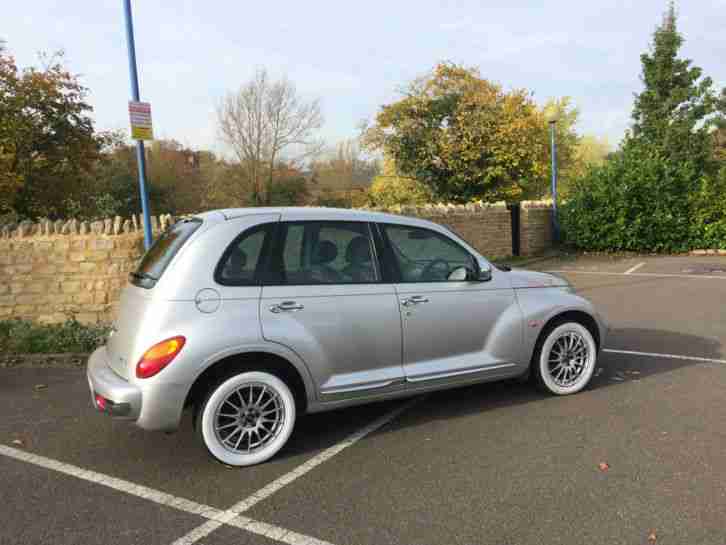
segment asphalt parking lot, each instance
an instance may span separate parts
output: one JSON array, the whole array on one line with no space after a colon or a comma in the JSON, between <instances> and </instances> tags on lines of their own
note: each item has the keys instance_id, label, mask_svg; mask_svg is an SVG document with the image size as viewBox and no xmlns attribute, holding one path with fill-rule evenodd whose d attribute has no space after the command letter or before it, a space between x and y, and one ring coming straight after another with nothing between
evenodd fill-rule
<instances>
[{"instance_id":1,"label":"asphalt parking lot","mask_svg":"<svg viewBox=\"0 0 726 545\"><path fill-rule=\"evenodd\" d=\"M0 544L53 543L203 545L240 544L510 544L724 544L726 534L726 257L588 258L537 263L533 268L559 271L600 308L612 329L591 387L574 397L546 397L527 385L514 382L479 385L408 400L309 416L302 420L287 447L272 461L254 468L230 469L212 462L196 442L189 420L176 435L152 434L112 421L92 411L84 373L77 369L0 368Z\"/></svg>"}]
</instances>

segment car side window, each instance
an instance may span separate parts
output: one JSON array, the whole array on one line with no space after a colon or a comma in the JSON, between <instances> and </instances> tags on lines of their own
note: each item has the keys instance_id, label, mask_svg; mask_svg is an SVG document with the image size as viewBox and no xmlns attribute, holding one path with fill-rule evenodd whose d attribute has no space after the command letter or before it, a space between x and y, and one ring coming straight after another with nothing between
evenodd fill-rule
<instances>
[{"instance_id":1,"label":"car side window","mask_svg":"<svg viewBox=\"0 0 726 545\"><path fill-rule=\"evenodd\" d=\"M222 285L235 286L259 285L259 271L262 265L262 256L272 224L264 224L250 229L244 232L233 241L224 253L215 271L215 280Z\"/></svg>"},{"instance_id":2,"label":"car side window","mask_svg":"<svg viewBox=\"0 0 726 545\"><path fill-rule=\"evenodd\" d=\"M273 256L269 279L271 283L286 285L343 284L371 283L378 282L379 278L369 223L359 222L310 221L312 222L291 222L281 224L281 233L279 238L277 255Z\"/></svg>"},{"instance_id":3,"label":"car side window","mask_svg":"<svg viewBox=\"0 0 726 545\"><path fill-rule=\"evenodd\" d=\"M444 235L428 229L402 225L387 224L382 226L391 247L391 252L400 272L402 282L448 282L450 273L460 267L465 267L473 272L476 268L473 256L464 248Z\"/></svg>"}]
</instances>

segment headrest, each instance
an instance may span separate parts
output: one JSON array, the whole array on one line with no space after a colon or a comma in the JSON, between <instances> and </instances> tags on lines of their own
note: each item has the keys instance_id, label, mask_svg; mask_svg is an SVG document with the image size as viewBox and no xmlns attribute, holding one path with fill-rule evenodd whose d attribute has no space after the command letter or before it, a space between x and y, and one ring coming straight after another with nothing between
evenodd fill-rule
<instances>
[{"instance_id":1,"label":"headrest","mask_svg":"<svg viewBox=\"0 0 726 545\"><path fill-rule=\"evenodd\" d=\"M371 259L370 245L368 239L362 236L357 236L351 240L346 249L346 262L354 264L360 264L369 262Z\"/></svg>"},{"instance_id":2,"label":"headrest","mask_svg":"<svg viewBox=\"0 0 726 545\"><path fill-rule=\"evenodd\" d=\"M237 248L231 252L227 261L227 267L233 270L238 271L242 270L246 266L247 258L245 252L238 248Z\"/></svg>"},{"instance_id":3,"label":"headrest","mask_svg":"<svg viewBox=\"0 0 726 545\"><path fill-rule=\"evenodd\" d=\"M330 241L324 240L319 242L315 249L312 259L313 264L318 265L328 264L337 258L338 253L336 245Z\"/></svg>"}]
</instances>

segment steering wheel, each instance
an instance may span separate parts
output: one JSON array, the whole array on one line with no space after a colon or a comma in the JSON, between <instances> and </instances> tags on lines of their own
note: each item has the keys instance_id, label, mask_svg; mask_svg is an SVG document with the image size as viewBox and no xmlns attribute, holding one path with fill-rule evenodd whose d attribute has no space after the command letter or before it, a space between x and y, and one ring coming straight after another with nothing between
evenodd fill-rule
<instances>
[{"instance_id":1,"label":"steering wheel","mask_svg":"<svg viewBox=\"0 0 726 545\"><path fill-rule=\"evenodd\" d=\"M445 260L440 258L436 258L425 266L421 273L421 279L424 281L431 280L436 281L440 280L444 280L448 277L449 271L449 263ZM441 277L435 272L436 268L441 266L439 265L443 265L445 267L445 271L443 271L443 276Z\"/></svg>"}]
</instances>

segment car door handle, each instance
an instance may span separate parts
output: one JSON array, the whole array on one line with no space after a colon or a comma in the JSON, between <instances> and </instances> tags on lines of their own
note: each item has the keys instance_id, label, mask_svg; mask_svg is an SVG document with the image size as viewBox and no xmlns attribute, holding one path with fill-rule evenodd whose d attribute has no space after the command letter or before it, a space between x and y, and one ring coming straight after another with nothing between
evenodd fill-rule
<instances>
[{"instance_id":1,"label":"car door handle","mask_svg":"<svg viewBox=\"0 0 726 545\"><path fill-rule=\"evenodd\" d=\"M412 296L403 300L401 304L406 307L420 304L429 302L429 299L423 296Z\"/></svg>"},{"instance_id":2,"label":"car door handle","mask_svg":"<svg viewBox=\"0 0 726 545\"><path fill-rule=\"evenodd\" d=\"M304 309L304 305L296 303L295 301L285 301L278 304L272 305L269 310L274 313L287 312L296 312Z\"/></svg>"}]
</instances>

